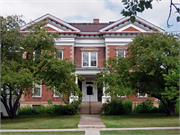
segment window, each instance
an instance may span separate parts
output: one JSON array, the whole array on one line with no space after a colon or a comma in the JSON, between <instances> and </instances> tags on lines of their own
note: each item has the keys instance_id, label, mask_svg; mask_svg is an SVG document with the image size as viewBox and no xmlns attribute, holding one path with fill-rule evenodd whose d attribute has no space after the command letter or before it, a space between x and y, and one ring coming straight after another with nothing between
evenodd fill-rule
<instances>
[{"instance_id":1,"label":"window","mask_svg":"<svg viewBox=\"0 0 180 135\"><path fill-rule=\"evenodd\" d=\"M82 52L82 63L83 67L97 67L97 52Z\"/></svg>"},{"instance_id":2,"label":"window","mask_svg":"<svg viewBox=\"0 0 180 135\"><path fill-rule=\"evenodd\" d=\"M126 98L126 95L117 95L117 97L124 98Z\"/></svg>"},{"instance_id":3,"label":"window","mask_svg":"<svg viewBox=\"0 0 180 135\"><path fill-rule=\"evenodd\" d=\"M147 94L143 94L138 92L138 97L147 97Z\"/></svg>"},{"instance_id":4,"label":"window","mask_svg":"<svg viewBox=\"0 0 180 135\"><path fill-rule=\"evenodd\" d=\"M63 59L63 50L58 50L58 56L61 58L59 59Z\"/></svg>"},{"instance_id":5,"label":"window","mask_svg":"<svg viewBox=\"0 0 180 135\"><path fill-rule=\"evenodd\" d=\"M37 97L41 97L42 89L42 85L40 84L35 84L34 88L35 87L34 89L33 87L33 91L34 95L32 96Z\"/></svg>"},{"instance_id":6,"label":"window","mask_svg":"<svg viewBox=\"0 0 180 135\"><path fill-rule=\"evenodd\" d=\"M59 90L58 92L54 86L54 95L52 96L57 97L61 97L62 96L59 92Z\"/></svg>"},{"instance_id":7,"label":"window","mask_svg":"<svg viewBox=\"0 0 180 135\"><path fill-rule=\"evenodd\" d=\"M35 56L34 61L35 63L39 64L40 62L40 60L41 50L36 50L34 53L34 58Z\"/></svg>"},{"instance_id":8,"label":"window","mask_svg":"<svg viewBox=\"0 0 180 135\"><path fill-rule=\"evenodd\" d=\"M125 57L125 51L123 50L118 50L117 52L117 56Z\"/></svg>"}]
</instances>

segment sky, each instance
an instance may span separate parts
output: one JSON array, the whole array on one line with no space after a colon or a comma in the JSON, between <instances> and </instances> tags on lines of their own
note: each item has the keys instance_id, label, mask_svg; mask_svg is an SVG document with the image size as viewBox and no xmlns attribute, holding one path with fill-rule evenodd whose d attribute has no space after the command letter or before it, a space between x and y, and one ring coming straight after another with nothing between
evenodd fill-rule
<instances>
[{"instance_id":1,"label":"sky","mask_svg":"<svg viewBox=\"0 0 180 135\"><path fill-rule=\"evenodd\" d=\"M124 17L121 14L122 9L125 7L121 1L122 0L0 0L0 15L6 17L4 16L11 15L21 15L25 16L23 18L27 23L36 19L48 13L65 21L73 23L80 22L92 23L94 18L98 18L101 24L102 23L107 23L110 21L116 21ZM142 13L138 13L137 15L153 24L162 28L166 31L169 32L180 32L180 22L175 21L178 14L177 14L173 8L172 13L169 23L171 25L172 25L169 29L167 26L167 19L169 14L169 10L170 0L162 0L158 2L155 0L153 2L153 9L150 9L146 10ZM179 3L180 5L180 0L173 0L174 3Z\"/></svg>"}]
</instances>

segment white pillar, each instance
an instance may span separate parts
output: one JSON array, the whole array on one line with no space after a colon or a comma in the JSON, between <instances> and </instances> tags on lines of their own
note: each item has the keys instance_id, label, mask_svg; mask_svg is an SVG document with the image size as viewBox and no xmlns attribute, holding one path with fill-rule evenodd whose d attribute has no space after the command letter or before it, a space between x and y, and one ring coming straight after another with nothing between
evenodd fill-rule
<instances>
[{"instance_id":1,"label":"white pillar","mask_svg":"<svg viewBox=\"0 0 180 135\"><path fill-rule=\"evenodd\" d=\"M107 102L108 100L111 101L111 96L108 96L110 95L105 93L106 89L106 88L107 87L103 87L103 93L102 100L102 104ZM103 85L105 86L104 83L103 81ZM103 76L104 78L104 75Z\"/></svg>"},{"instance_id":2,"label":"white pillar","mask_svg":"<svg viewBox=\"0 0 180 135\"><path fill-rule=\"evenodd\" d=\"M73 101L77 101L79 97L74 95L73 94L72 92L69 98L69 103L70 105ZM75 82L78 86L78 78L75 73L76 78L75 81Z\"/></svg>"}]
</instances>

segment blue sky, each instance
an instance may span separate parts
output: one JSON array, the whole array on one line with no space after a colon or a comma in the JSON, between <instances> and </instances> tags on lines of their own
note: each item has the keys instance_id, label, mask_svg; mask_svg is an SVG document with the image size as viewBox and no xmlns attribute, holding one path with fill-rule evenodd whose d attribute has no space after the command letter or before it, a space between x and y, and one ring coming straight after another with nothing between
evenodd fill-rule
<instances>
[{"instance_id":1,"label":"blue sky","mask_svg":"<svg viewBox=\"0 0 180 135\"><path fill-rule=\"evenodd\" d=\"M67 22L87 22L91 23L92 22L94 18L99 18L100 22L104 22L115 21L123 17L120 13L124 6L121 1L122 0L0 0L0 15L4 16L17 14L18 15L23 15L24 17L23 19L27 22L34 20L47 13L49 13ZM173 25L172 27L168 28L166 22L169 14L169 10L170 0L160 0L162 1L158 2L155 0L153 2L153 9L149 9L145 11L142 13L138 13L138 16L164 29L169 32L178 31L180 31L180 23L177 23L176 20L177 13L175 13L175 10L172 10L172 14L169 23ZM173 0L173 2L178 3L180 3L180 0Z\"/></svg>"}]
</instances>

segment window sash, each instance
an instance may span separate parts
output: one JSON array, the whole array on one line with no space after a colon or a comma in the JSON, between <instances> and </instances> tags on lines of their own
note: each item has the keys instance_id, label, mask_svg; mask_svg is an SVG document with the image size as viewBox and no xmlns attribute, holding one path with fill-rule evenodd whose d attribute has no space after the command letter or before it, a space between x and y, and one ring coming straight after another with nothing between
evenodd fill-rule
<instances>
[{"instance_id":1,"label":"window sash","mask_svg":"<svg viewBox=\"0 0 180 135\"><path fill-rule=\"evenodd\" d=\"M42 94L41 94L42 93L42 84L35 84L34 88L35 87L35 89L33 88L33 94L34 94L33 97L41 97ZM36 89L36 90L35 90ZM36 93L35 93L36 92Z\"/></svg>"},{"instance_id":2,"label":"window sash","mask_svg":"<svg viewBox=\"0 0 180 135\"><path fill-rule=\"evenodd\" d=\"M97 52L82 52L82 66L85 67L97 67Z\"/></svg>"},{"instance_id":3,"label":"window sash","mask_svg":"<svg viewBox=\"0 0 180 135\"><path fill-rule=\"evenodd\" d=\"M125 51L123 50L118 50L117 52L117 56L121 55L119 56L124 57L125 57Z\"/></svg>"}]
</instances>

